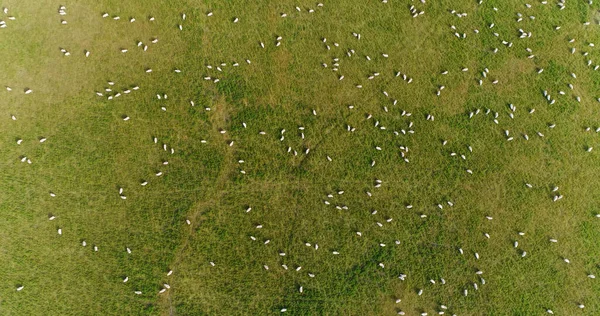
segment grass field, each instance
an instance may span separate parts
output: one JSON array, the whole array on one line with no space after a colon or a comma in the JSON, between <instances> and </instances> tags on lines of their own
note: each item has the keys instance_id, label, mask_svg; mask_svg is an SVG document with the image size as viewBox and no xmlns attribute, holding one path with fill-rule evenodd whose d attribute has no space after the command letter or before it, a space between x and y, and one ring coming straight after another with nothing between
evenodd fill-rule
<instances>
[{"instance_id":1,"label":"grass field","mask_svg":"<svg viewBox=\"0 0 600 316\"><path fill-rule=\"evenodd\" d=\"M559 315L600 315L600 275L600 148L599 129L600 65L600 4L569 0L562 11L558 2L502 0L380 1L287 1L113 1L3 0L5 28L0 31L0 315L274 315L396 315L446 314L467 315L543 315L549 309ZM425 13L413 18L409 7ZM67 15L58 14L62 4Z\"/></svg>"}]
</instances>

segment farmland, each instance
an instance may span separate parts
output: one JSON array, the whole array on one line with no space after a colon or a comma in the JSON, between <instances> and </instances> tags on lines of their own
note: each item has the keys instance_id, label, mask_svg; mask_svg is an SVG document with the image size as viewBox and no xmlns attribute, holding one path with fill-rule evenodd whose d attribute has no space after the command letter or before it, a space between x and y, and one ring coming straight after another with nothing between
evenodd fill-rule
<instances>
[{"instance_id":1,"label":"farmland","mask_svg":"<svg viewBox=\"0 0 600 316\"><path fill-rule=\"evenodd\" d=\"M138 1L2 1L0 37L0 315L414 315L428 314L485 315L600 314L600 196L600 102L599 4L585 1L482 1L322 1Z\"/></svg>"}]
</instances>

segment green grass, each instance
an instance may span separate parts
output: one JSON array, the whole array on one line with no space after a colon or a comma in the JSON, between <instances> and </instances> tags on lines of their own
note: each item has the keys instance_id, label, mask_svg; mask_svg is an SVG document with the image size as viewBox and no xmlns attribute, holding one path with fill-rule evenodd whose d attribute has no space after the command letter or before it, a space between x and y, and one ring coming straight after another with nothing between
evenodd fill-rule
<instances>
[{"instance_id":1,"label":"green grass","mask_svg":"<svg viewBox=\"0 0 600 316\"><path fill-rule=\"evenodd\" d=\"M541 315L549 308L562 315L600 314L600 284L586 275L600 274L598 200L600 172L597 148L587 153L588 146L599 147L595 129L600 126L596 98L600 97L597 47L598 7L579 0L560 11L554 2L526 7L520 1L413 1L332 1L320 7L309 1L98 1L94 3L8 0L2 4L17 18L0 31L0 86L10 86L12 91L0 90L0 310L0 315L272 315L284 308L292 315L380 315L437 313L443 303L456 315ZM111 100L94 94L109 87L106 81L114 81L113 91L121 91L139 84L140 89ZM427 13L413 20L407 9L413 4ZM59 5L67 6L66 25L60 25ZM410 85L394 74L399 71L414 79ZM402 161L400 146L407 146L409 163ZM554 185L565 198L552 202ZM550 105L542 95L545 89L557 102ZM531 38L519 39L518 29L533 33ZM103 12L122 17L119 21L101 17ZM136 46L137 40L149 45L146 53ZM457 40L450 25L467 38ZM508 103L518 107L512 120ZM458 19L448 11L469 13ZM339 58L339 71L333 71L334 58ZM440 85L446 86L439 97L434 94ZM470 119L468 114L478 109L482 112ZM505 129L515 140L506 142ZM33 164L19 162L26 155ZM121 186L127 199L118 198ZM159 295L166 282L171 288ZM59 48L72 52L64 57ZM516 23L517 12L525 19Z\"/></svg>"}]
</instances>

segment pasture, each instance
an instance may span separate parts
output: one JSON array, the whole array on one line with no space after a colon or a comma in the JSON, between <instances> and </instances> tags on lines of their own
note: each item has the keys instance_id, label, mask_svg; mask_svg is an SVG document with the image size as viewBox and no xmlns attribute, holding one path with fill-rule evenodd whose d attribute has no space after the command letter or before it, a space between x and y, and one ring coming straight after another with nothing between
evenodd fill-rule
<instances>
[{"instance_id":1,"label":"pasture","mask_svg":"<svg viewBox=\"0 0 600 316\"><path fill-rule=\"evenodd\" d=\"M487 0L425 1L395 0L250 1L242 0L112 1L1 0L0 37L0 315L436 315L600 315L600 140L600 4L586 0L548 1Z\"/></svg>"}]
</instances>

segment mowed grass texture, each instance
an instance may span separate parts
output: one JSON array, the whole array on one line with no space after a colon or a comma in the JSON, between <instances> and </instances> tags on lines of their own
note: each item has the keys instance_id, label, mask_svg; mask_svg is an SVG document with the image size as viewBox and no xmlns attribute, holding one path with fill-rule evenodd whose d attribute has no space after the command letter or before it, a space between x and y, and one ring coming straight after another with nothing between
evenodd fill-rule
<instances>
[{"instance_id":1,"label":"mowed grass texture","mask_svg":"<svg viewBox=\"0 0 600 316\"><path fill-rule=\"evenodd\" d=\"M90 1L4 1L6 28L0 28L0 267L0 315L237 315L372 315L419 314L494 315L543 315L549 310L562 315L599 315L600 272L599 164L598 145L600 73L593 70L598 62L599 4L570 0L562 11L556 2L478 1L324 1L322 6L306 1ZM413 19L410 6L426 12ZM522 39L520 29L532 35ZM67 15L58 15L63 4Z\"/></svg>"}]
</instances>

